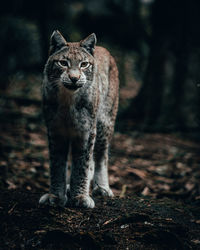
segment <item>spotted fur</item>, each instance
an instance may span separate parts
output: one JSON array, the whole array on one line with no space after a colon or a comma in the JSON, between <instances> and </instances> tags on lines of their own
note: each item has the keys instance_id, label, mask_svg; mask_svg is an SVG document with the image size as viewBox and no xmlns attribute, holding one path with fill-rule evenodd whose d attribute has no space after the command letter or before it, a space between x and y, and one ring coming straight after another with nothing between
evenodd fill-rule
<instances>
[{"instance_id":1,"label":"spotted fur","mask_svg":"<svg viewBox=\"0 0 200 250\"><path fill-rule=\"evenodd\" d=\"M113 194L109 186L108 177L108 148L113 133L115 120L118 107L118 72L116 64L113 58L105 48L96 46L96 38L95 34L91 34L90 36L78 43L68 43L57 30L51 36L50 55L44 69L43 94L43 111L46 123L48 134L50 161L50 193L42 196L39 202L64 206L67 202L74 206L90 208L94 208L94 200L89 196L90 183L93 178L93 195L113 196ZM69 190L66 190L66 164L70 147L72 155L72 165Z\"/></svg>"}]
</instances>

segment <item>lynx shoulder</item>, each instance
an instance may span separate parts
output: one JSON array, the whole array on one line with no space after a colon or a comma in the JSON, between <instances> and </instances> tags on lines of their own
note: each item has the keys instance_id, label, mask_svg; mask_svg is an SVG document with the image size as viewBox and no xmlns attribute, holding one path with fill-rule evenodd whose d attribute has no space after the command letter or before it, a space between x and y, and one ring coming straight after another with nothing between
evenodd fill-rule
<instances>
[{"instance_id":1,"label":"lynx shoulder","mask_svg":"<svg viewBox=\"0 0 200 250\"><path fill-rule=\"evenodd\" d=\"M65 206L66 202L70 205L80 207L93 208L95 204L89 193L90 189L90 183L92 180L93 186L92 195L113 196L112 191L109 186L108 175L108 148L113 133L115 120L118 107L118 86L119 84L117 67L115 61L108 51L102 47L96 46L96 35L92 34L80 42L74 43L68 43L58 31L54 31L51 37L49 55L44 71L43 92L43 111L48 133L50 168L50 190L48 194L43 195L40 199L40 203ZM67 170L66 165L69 153L70 151L72 155L72 159L71 174L69 184L66 183L67 175Z\"/></svg>"}]
</instances>

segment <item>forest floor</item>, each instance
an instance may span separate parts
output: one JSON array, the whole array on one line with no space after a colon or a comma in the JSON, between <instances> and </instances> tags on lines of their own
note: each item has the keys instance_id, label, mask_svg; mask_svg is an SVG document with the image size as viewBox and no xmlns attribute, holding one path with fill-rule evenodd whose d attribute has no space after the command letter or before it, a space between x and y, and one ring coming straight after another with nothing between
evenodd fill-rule
<instances>
[{"instance_id":1,"label":"forest floor","mask_svg":"<svg viewBox=\"0 0 200 250\"><path fill-rule=\"evenodd\" d=\"M0 114L1 118L0 129L0 229L0 249L147 249L200 249L200 146L199 142L189 138L187 134L147 133L135 131L128 126L122 131L116 131L111 145L109 173L111 186L116 198L109 199L95 198L96 205L94 209L87 209L43 207L38 205L39 196L48 191L49 182L48 159L48 151L45 126L42 119L41 108L40 90L39 85L32 90L31 86L40 80L31 76L29 79L20 83L20 87L16 84L4 91L0 92Z\"/></svg>"}]
</instances>

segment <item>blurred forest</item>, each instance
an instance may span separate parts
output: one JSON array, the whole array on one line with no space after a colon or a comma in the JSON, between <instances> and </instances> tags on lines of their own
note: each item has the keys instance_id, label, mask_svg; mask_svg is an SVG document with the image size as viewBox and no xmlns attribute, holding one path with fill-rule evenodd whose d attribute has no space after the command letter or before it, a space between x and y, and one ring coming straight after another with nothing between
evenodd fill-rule
<instances>
[{"instance_id":1,"label":"blurred forest","mask_svg":"<svg viewBox=\"0 0 200 250\"><path fill-rule=\"evenodd\" d=\"M4 3L0 11L0 23L1 27L0 40L0 54L2 62L0 70L1 79L0 83L1 89L7 88L10 84L30 73L41 74L48 54L49 38L54 29L60 30L69 41L77 41L93 32L97 33L98 44L106 46L117 59L122 87L119 118L131 120L137 129L158 131L183 131L199 133L199 118L198 113L200 102L200 75L199 71L200 39L198 28L200 21L199 13L200 3L196 0L191 1L181 0L172 2L165 0L160 1L146 0L86 0L80 1L74 0L42 1L12 0Z\"/></svg>"},{"instance_id":2,"label":"blurred forest","mask_svg":"<svg viewBox=\"0 0 200 250\"><path fill-rule=\"evenodd\" d=\"M120 171L121 165L128 169L129 159L131 171L135 168L147 170L147 166L157 171L157 166L166 167L170 173L177 170L179 174L183 171L189 172L188 168L193 168L197 174L191 188L197 197L200 192L200 188L198 183L200 174L198 169L199 161L200 117L199 113L200 105L200 38L198 28L200 21L199 11L200 7L200 2L196 1L140 0L88 0L80 1L76 0L40 1L12 0L4 3L0 11L0 24L1 28L0 37L0 56L1 60L0 75L0 87L1 141L0 145L1 155L1 170L4 182L11 177L9 186L14 187L19 182L18 169L22 169L26 172L27 164L32 163L28 168L38 173L41 166L41 172L48 169L48 160L47 145L41 109L41 97L40 90L42 79L42 72L48 56L49 38L55 29L60 30L68 41L79 41L92 32L96 33L99 44L109 49L116 59L120 75L120 101L118 117L116 124L116 132L111 149L111 157L112 166L120 165L116 171L118 176L124 175ZM145 182L135 188L131 176L130 181L130 189L135 192L140 193L147 187ZM127 177L123 180L113 177L113 188L116 184L116 193L120 191ZM148 193L156 193L154 188L148 187ZM144 174L137 172L133 173L141 179ZM115 153L119 151L123 152L122 159ZM137 158L137 153L142 160L138 165ZM176 157L175 168L170 165ZM16 169L15 178L13 178L12 169ZM160 161L170 162L168 167ZM46 179L42 185L47 185ZM146 163L146 156L150 162ZM158 162L154 162L155 158Z\"/></svg>"},{"instance_id":3,"label":"blurred forest","mask_svg":"<svg viewBox=\"0 0 200 250\"><path fill-rule=\"evenodd\" d=\"M35 204L43 192L48 190L49 184L49 170L47 141L41 106L41 88L43 68L48 56L49 44L49 38L54 30L58 30L63 34L67 41L79 41L93 32L97 34L98 45L106 47L116 59L120 76L120 96L119 109L115 132L110 152L110 166L109 170L111 189L121 198L138 196L144 198L168 198L174 201L180 201L191 205L193 209L195 218L188 219L194 228L200 224L200 109L200 33L199 29L200 19L200 0L194 0L81 0L59 0L55 1L23 0L11 0L2 2L0 10L0 56L1 60L0 77L0 185L2 195L0 199L8 210L6 217L0 206L0 219L5 220L0 226L2 241L10 240L9 249L13 249L26 240L30 232L27 231L27 237L13 232L7 221L12 221L11 217L15 210L23 214L25 200L21 205L13 198L11 191L21 189L32 193L37 192L41 194L31 196L30 202ZM146 232L151 234L145 240L147 248L142 248L139 244L137 249L162 249L160 248L148 248L148 240L156 241L160 244L172 244L171 249L199 249L200 244L199 231L196 229L187 234L184 230L178 232L169 230L178 226L171 222L167 211L162 223L168 227L166 233L154 239L150 230L153 220L142 226ZM180 245L179 236L188 240L188 248ZM27 204L27 217L32 216L37 221L37 212L32 213ZM166 206L164 201L163 209L147 212L149 214L165 211ZM116 207L114 214L121 210L120 202L111 206ZM136 209L137 214L147 206L143 199L144 207ZM33 240L26 249L30 249L37 243ZM129 227L120 227L128 232L133 235ZM112 220L112 213L105 224L109 224ZM65 210L70 213L73 222L74 211ZM180 219L182 216L183 207L179 207ZM146 221L146 216L140 214L139 218ZM79 221L81 226L87 228L85 222ZM59 223L65 224L57 214ZM21 197L22 193L14 193L17 197ZM128 209L132 212L132 202ZM193 212L185 212L192 217ZM132 230L136 230L137 226L132 226ZM159 233L164 229L157 228ZM175 236L167 233L175 232ZM140 235L138 241L144 238ZM138 230L142 230L138 223ZM82 218L82 213L77 220ZM172 204L173 209L177 205ZM121 241L125 242L123 237Z\"/></svg>"},{"instance_id":4,"label":"blurred forest","mask_svg":"<svg viewBox=\"0 0 200 250\"><path fill-rule=\"evenodd\" d=\"M40 1L12 0L4 3L0 11L0 24L1 28L0 37L0 55L2 63L0 69L0 87L1 141L0 145L1 155L1 168L2 178L10 188L15 187L20 187L32 180L23 179L24 175L17 172L23 169L26 174L27 168L35 174L44 171L48 174L48 157L46 135L41 109L41 97L40 90L42 79L42 72L48 56L49 40L53 30L57 29L61 31L68 41L79 41L92 32L96 33L99 44L109 49L116 59L120 75L120 101L118 117L116 124L116 132L111 149L111 178L118 194L125 183L130 176L129 190L140 194L145 190L154 195L163 191L163 187L151 187L143 179L146 174L133 170L147 171L147 167L158 174L157 168L161 166L163 173L168 172L168 177L178 171L177 176L192 169L196 174L190 191L194 193L196 198L200 193L199 180L199 158L200 120L200 38L198 28L200 21L199 11L200 5L199 1L195 0L189 2L185 0L172 2L167 0L88 0L80 1L76 0ZM132 173L143 183L137 184L133 180ZM42 188L48 185L46 180L41 182ZM173 190L173 186L166 183L168 190ZM187 177L179 186L181 190L183 183L187 182ZM126 174L120 172L126 170ZM142 160L138 163L137 158Z\"/></svg>"}]
</instances>

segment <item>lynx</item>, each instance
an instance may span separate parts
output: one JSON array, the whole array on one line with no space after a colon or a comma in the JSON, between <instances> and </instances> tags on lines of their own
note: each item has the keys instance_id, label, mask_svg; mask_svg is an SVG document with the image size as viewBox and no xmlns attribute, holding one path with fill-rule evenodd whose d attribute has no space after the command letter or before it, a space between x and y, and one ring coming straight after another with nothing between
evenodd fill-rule
<instances>
[{"instance_id":1,"label":"lynx","mask_svg":"<svg viewBox=\"0 0 200 250\"><path fill-rule=\"evenodd\" d=\"M40 199L39 204L45 204L63 206L67 203L72 206L79 207L92 208L96 205L89 194L90 188L90 183L92 180L93 186L92 196L99 195L112 197L113 193L109 186L108 175L108 150L110 141L113 133L115 120L118 107L118 71L115 61L108 51L102 47L96 46L96 35L93 33L82 41L71 43L66 41L59 31L54 31L51 37L49 56L44 71L44 78L42 91L43 97L43 111L48 134L50 165L50 190L48 194L44 194ZM70 185L66 184L67 164L68 155L71 150L72 164L71 168Z\"/></svg>"}]
</instances>

